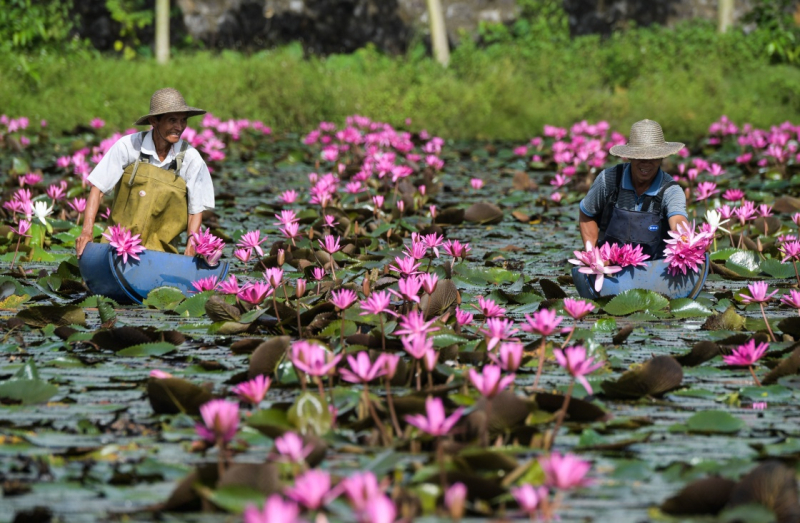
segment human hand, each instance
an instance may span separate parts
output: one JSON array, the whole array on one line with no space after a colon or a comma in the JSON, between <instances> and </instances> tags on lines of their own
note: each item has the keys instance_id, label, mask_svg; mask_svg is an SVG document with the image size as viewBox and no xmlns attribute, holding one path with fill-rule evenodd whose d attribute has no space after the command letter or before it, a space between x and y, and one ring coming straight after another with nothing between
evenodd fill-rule
<instances>
[{"instance_id":1,"label":"human hand","mask_svg":"<svg viewBox=\"0 0 800 523\"><path fill-rule=\"evenodd\" d=\"M75 244L76 248L77 257L80 258L85 248L88 243L92 242L93 238L91 233L86 232L82 232L80 236L76 240Z\"/></svg>"}]
</instances>

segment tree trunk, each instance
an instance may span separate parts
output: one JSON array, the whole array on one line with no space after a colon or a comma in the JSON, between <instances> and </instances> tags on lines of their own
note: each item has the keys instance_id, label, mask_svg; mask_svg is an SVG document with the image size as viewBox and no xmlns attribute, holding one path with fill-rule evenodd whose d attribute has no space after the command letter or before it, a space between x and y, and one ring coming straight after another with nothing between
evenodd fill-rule
<instances>
[{"instance_id":1,"label":"tree trunk","mask_svg":"<svg viewBox=\"0 0 800 523\"><path fill-rule=\"evenodd\" d=\"M449 47L446 29L444 16L441 4L441 0L427 0L432 45L435 59L446 68L450 60L449 52Z\"/></svg>"},{"instance_id":2,"label":"tree trunk","mask_svg":"<svg viewBox=\"0 0 800 523\"><path fill-rule=\"evenodd\" d=\"M724 33L729 27L733 25L734 19L734 0L718 0L718 29L720 33Z\"/></svg>"},{"instance_id":3,"label":"tree trunk","mask_svg":"<svg viewBox=\"0 0 800 523\"><path fill-rule=\"evenodd\" d=\"M159 64L167 64L169 60L169 16L170 4L169 0L156 0L155 13L155 51L156 59Z\"/></svg>"}]
</instances>

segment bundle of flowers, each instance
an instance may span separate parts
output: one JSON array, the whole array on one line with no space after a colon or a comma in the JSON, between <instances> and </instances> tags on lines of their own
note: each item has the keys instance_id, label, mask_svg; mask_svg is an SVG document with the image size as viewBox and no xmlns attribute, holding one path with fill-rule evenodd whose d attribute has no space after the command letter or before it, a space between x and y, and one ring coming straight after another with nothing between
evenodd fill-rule
<instances>
[{"instance_id":1,"label":"bundle of flowers","mask_svg":"<svg viewBox=\"0 0 800 523\"><path fill-rule=\"evenodd\" d=\"M134 259L139 260L138 254L147 249L141 244L140 234L133 235L129 229L121 225L115 225L109 227L107 231L101 235L110 242L111 247L115 247L117 256L121 256L123 260L123 264L128 262L128 256Z\"/></svg>"}]
</instances>

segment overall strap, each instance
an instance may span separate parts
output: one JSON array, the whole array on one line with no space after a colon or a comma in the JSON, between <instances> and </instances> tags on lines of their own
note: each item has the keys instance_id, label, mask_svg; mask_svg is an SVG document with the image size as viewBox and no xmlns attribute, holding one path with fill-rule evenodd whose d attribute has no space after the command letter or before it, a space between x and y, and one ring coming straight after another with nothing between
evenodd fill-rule
<instances>
[{"instance_id":1,"label":"overall strap","mask_svg":"<svg viewBox=\"0 0 800 523\"><path fill-rule=\"evenodd\" d=\"M146 154L140 150L140 156L136 159L128 184L129 188L133 185L138 167L140 163L150 163L150 156ZM146 135L147 131L143 131L140 138L143 142L144 138Z\"/></svg>"},{"instance_id":2,"label":"overall strap","mask_svg":"<svg viewBox=\"0 0 800 523\"><path fill-rule=\"evenodd\" d=\"M642 207L642 211L649 211L651 204L653 207L652 212L656 214L660 214L664 194L666 190L673 186L678 186L679 184L674 180L662 186L655 197L648 196L643 203Z\"/></svg>"},{"instance_id":3,"label":"overall strap","mask_svg":"<svg viewBox=\"0 0 800 523\"><path fill-rule=\"evenodd\" d=\"M624 171L624 164L619 164L614 168L615 176L614 189L610 195L602 214L598 225L600 231L605 231L609 224L618 199L622 179Z\"/></svg>"},{"instance_id":4,"label":"overall strap","mask_svg":"<svg viewBox=\"0 0 800 523\"><path fill-rule=\"evenodd\" d=\"M175 174L179 174L181 169L184 158L189 146L188 140L183 140L183 142L179 152L174 160L175 164Z\"/></svg>"}]
</instances>

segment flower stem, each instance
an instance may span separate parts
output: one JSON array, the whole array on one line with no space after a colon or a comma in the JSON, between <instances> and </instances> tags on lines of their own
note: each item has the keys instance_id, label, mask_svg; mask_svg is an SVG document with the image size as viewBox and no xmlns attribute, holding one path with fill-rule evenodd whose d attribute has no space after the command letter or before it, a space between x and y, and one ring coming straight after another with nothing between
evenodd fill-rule
<instances>
[{"instance_id":1,"label":"flower stem","mask_svg":"<svg viewBox=\"0 0 800 523\"><path fill-rule=\"evenodd\" d=\"M538 383L540 379L542 373L545 356L545 350L546 336L543 336L539 351L539 361L537 371L534 382L533 387L535 390L538 386Z\"/></svg>"},{"instance_id":2,"label":"flower stem","mask_svg":"<svg viewBox=\"0 0 800 523\"><path fill-rule=\"evenodd\" d=\"M381 331L381 335L382 351L385 352L386 350L386 341L384 329L384 318L382 313L379 314L379 315Z\"/></svg>"},{"instance_id":3,"label":"flower stem","mask_svg":"<svg viewBox=\"0 0 800 523\"><path fill-rule=\"evenodd\" d=\"M18 236L18 240L16 246L14 256L11 265L11 271L13 275L14 264L15 265L21 240L21 236Z\"/></svg>"},{"instance_id":4,"label":"flower stem","mask_svg":"<svg viewBox=\"0 0 800 523\"><path fill-rule=\"evenodd\" d=\"M567 345L576 329L577 329L577 319L573 328L574 329L571 329L567 337L564 341L561 346L562 350Z\"/></svg>"},{"instance_id":5,"label":"flower stem","mask_svg":"<svg viewBox=\"0 0 800 523\"><path fill-rule=\"evenodd\" d=\"M383 424L380 419L374 406L369 397L368 385L365 382L364 385L363 398L372 417L381 435L382 440L384 445L389 445L391 442L391 438L387 433Z\"/></svg>"},{"instance_id":6,"label":"flower stem","mask_svg":"<svg viewBox=\"0 0 800 523\"><path fill-rule=\"evenodd\" d=\"M796 278L799 286L800 286L800 273L798 273L797 262L797 260L793 259L792 260L793 266L796 274Z\"/></svg>"},{"instance_id":7,"label":"flower stem","mask_svg":"<svg viewBox=\"0 0 800 523\"><path fill-rule=\"evenodd\" d=\"M440 436L437 442L437 461L439 466L440 474L440 480L442 492L446 492L447 488L446 473L445 468L444 451L442 439Z\"/></svg>"},{"instance_id":8,"label":"flower stem","mask_svg":"<svg viewBox=\"0 0 800 523\"><path fill-rule=\"evenodd\" d=\"M751 365L748 367L756 385L757 386L762 386L761 382L758 379L755 373L752 365Z\"/></svg>"},{"instance_id":9,"label":"flower stem","mask_svg":"<svg viewBox=\"0 0 800 523\"><path fill-rule=\"evenodd\" d=\"M553 436L549 443L548 450L554 445L558 432L563 422L569 405L575 382L574 377L571 381L564 399L564 402L559 412L557 420L553 432Z\"/></svg>"},{"instance_id":10,"label":"flower stem","mask_svg":"<svg viewBox=\"0 0 800 523\"><path fill-rule=\"evenodd\" d=\"M777 342L777 340L766 317L763 302L760 302L760 306L763 318L768 331L773 342Z\"/></svg>"},{"instance_id":11,"label":"flower stem","mask_svg":"<svg viewBox=\"0 0 800 523\"><path fill-rule=\"evenodd\" d=\"M398 437L400 436L402 432L399 423L395 409L394 404L391 393L391 388L390 379L386 376L385 383L386 385L387 403L394 430Z\"/></svg>"}]
</instances>

